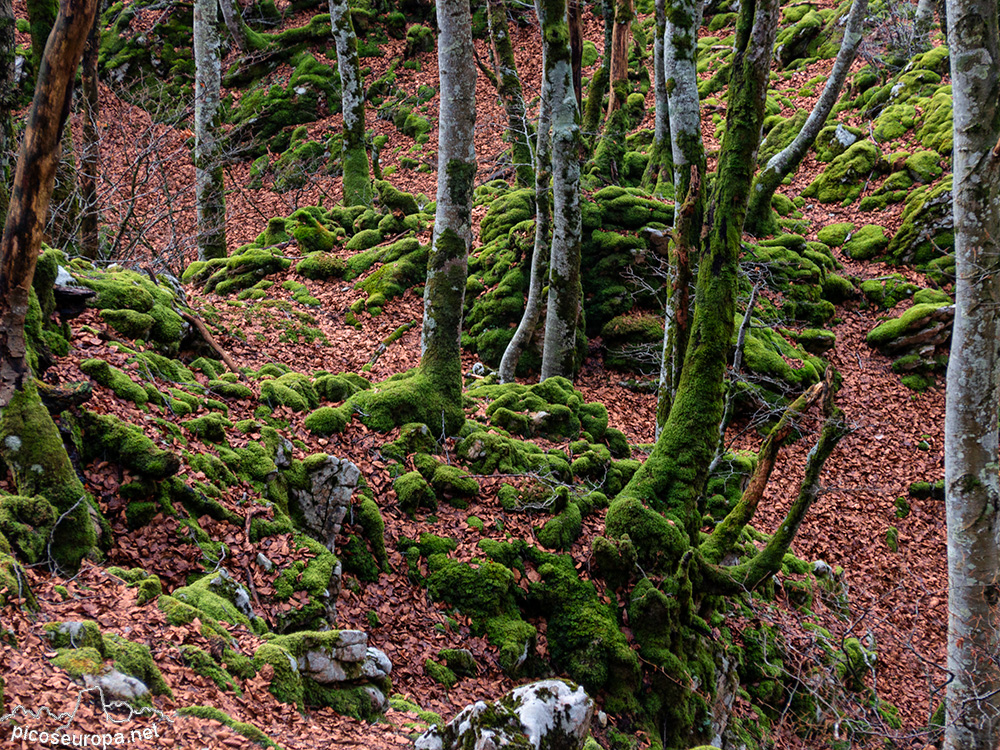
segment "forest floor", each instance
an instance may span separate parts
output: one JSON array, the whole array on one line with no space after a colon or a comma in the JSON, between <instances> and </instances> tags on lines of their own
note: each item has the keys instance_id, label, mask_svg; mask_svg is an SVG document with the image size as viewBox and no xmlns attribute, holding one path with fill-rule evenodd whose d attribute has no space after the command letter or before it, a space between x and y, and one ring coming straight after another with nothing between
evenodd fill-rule
<instances>
[{"instance_id":1,"label":"forest floor","mask_svg":"<svg viewBox=\"0 0 1000 750\"><path fill-rule=\"evenodd\" d=\"M825 466L821 496L805 520L794 545L797 556L842 567L852 609L846 620L818 605L818 615L836 638L858 637L879 653L868 682L899 709L903 730L886 730L904 747L923 747L929 741L922 731L942 694L946 613L945 526L941 501L910 499L911 513L897 519L895 502L912 482L942 477L943 383L920 394L905 388L890 368L891 360L866 345L865 336L880 319L877 311L850 301L837 307L836 346L826 356L844 379L836 400L853 426ZM196 704L217 706L235 720L250 723L288 750L322 747L384 749L409 745L420 722L413 711L390 709L381 723L358 722L324 709L302 714L272 697L261 674L241 684L242 694L222 690L181 663L176 646L206 643L196 626L170 626L154 604L135 605L135 590L89 561L71 581L33 568L27 576L42 609L31 616L9 606L0 613L3 628L11 634L0 647L5 704L65 706L76 696L77 685L48 662L53 654L42 629L45 622L91 618L108 631L148 644L174 695L155 699L164 712ZM399 510L380 446L395 435L375 434L356 421L342 434L319 439L301 426L303 414L278 412L308 448L295 456L322 451L355 461L372 488L386 522L386 542L392 570L375 583L344 589L338 604L338 626L368 631L371 644L383 650L393 662L393 691L447 719L474 700L495 698L515 684L499 670L496 647L470 634L468 622L459 615L457 629L445 621L443 607L411 582L395 540L428 532L457 539L459 559L473 558L482 533L467 525L468 512L442 506L434 519L411 520ZM219 330L241 328L246 339L221 334L219 342L241 367L280 362L301 371L358 372L371 358L378 343L404 323L421 321L422 301L411 291L389 302L378 317L359 313L360 330L344 324L344 312L364 293L343 282L304 281L323 306L309 310L326 339L310 344L280 342L281 321L248 317L219 298L187 290L193 306L214 306ZM315 202L323 193L329 202L340 198L339 179L318 176L296 195L244 189L249 164L229 170L229 243L232 250L256 237L269 218ZM202 564L198 550L175 546L170 519L132 532L119 523L108 563L128 568L137 564L159 575L169 590ZM637 445L653 441L655 398L624 388L622 374L607 370L595 349L575 384L588 398L606 404L610 423ZM101 95L109 133L105 161L110 171L124 176L130 149L155 132L158 150L180 149L188 133L157 126L106 88ZM796 493L811 438L809 434L783 452L754 525L765 534L774 530ZM211 720L178 716L152 746L216 748L250 746L252 742ZM505 511L495 497L500 479L487 477L471 509L490 533L532 540L542 516ZM53 367L54 381L85 380L77 364L88 357L123 360L105 337L80 328L104 328L97 314L90 311L73 323L72 352ZM476 143L482 179L496 171L505 119L490 85L480 76ZM447 690L424 673L423 662L445 647L469 647L481 665L480 674ZM393 343L374 365L369 376L376 381L416 365L419 354L418 326ZM513 28L520 72L528 100L541 77L536 28ZM110 466L97 464L84 478L110 518L116 518L115 491L124 478ZM152 418L97 385L89 407L141 425ZM870 222L855 209L808 205L802 210L815 232L832 221ZM590 540L604 529L602 511L585 518L584 533L570 551L580 570L588 569ZM399 170L390 180L400 189L434 196L436 173ZM799 631L789 604L781 598L755 614L793 635ZM421 54L421 72L400 70L401 86L438 85L434 53ZM867 280L902 270L839 256L845 275ZM189 246L151 231L150 243L161 243L161 261L172 267ZM236 564L258 552L237 528L230 541ZM737 424L726 437L734 447L754 448L761 438ZM785 193L794 197L811 180L818 167L808 159ZM390 42L385 57L371 60L373 79L401 49L402 42ZM171 166L171 183L193 184L193 172L181 162ZM87 703L76 717L82 727L100 724L97 708ZM795 735L790 721L782 727L783 747L813 746ZM173 236L192 236L192 213L184 207ZM253 402L229 402L232 421L252 416ZM601 23L587 14L585 36L601 47ZM395 129L368 111L374 133L394 136ZM309 126L316 134L339 126L338 116ZM385 149L381 168L398 166L399 155ZM243 629L238 639L252 654L256 638ZM792 637L808 667L811 646ZM897 551L886 542L890 526L899 530ZM31 744L1 734L0 741L23 749ZM880 224L892 228L892 209L877 216ZM423 156L433 166L433 146Z\"/></svg>"}]
</instances>

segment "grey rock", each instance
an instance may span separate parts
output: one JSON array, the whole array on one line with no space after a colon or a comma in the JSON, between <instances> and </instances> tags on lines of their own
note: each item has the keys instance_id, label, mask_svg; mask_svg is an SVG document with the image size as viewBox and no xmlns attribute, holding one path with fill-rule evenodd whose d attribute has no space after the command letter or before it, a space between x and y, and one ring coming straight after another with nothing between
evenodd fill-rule
<instances>
[{"instance_id":1,"label":"grey rock","mask_svg":"<svg viewBox=\"0 0 1000 750\"><path fill-rule=\"evenodd\" d=\"M148 687L142 682L134 677L123 674L117 670L113 669L106 673L98 675L83 675L84 682L87 687L97 686L101 689L105 702L114 700L125 701L133 701L149 693Z\"/></svg>"},{"instance_id":2,"label":"grey rock","mask_svg":"<svg viewBox=\"0 0 1000 750\"><path fill-rule=\"evenodd\" d=\"M341 528L344 519L350 506L351 498L360 478L360 471L356 465L349 461L332 456L328 457L310 471L308 488L292 491L292 499L302 514L307 531L324 542L328 549L334 552L334 541Z\"/></svg>"}]
</instances>

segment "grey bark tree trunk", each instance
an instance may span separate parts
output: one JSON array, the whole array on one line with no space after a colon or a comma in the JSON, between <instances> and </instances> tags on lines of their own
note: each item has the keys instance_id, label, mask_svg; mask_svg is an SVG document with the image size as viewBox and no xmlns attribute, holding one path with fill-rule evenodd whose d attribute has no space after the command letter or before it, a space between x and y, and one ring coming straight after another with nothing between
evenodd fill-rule
<instances>
[{"instance_id":1,"label":"grey bark tree trunk","mask_svg":"<svg viewBox=\"0 0 1000 750\"><path fill-rule=\"evenodd\" d=\"M227 256L225 201L220 145L216 137L220 116L220 97L221 75L220 41L216 25L217 17L215 0L196 0L194 6L194 52L196 68L195 95L195 145L196 193L199 259L219 258Z\"/></svg>"},{"instance_id":2,"label":"grey bark tree trunk","mask_svg":"<svg viewBox=\"0 0 1000 750\"><path fill-rule=\"evenodd\" d=\"M471 211L474 177L477 169L474 146L476 69L474 59L469 0L437 0L440 102L437 200L433 238L424 295L421 368L434 382L439 391L457 400L461 393L460 338L468 255L471 244Z\"/></svg>"},{"instance_id":3,"label":"grey bark tree trunk","mask_svg":"<svg viewBox=\"0 0 1000 750\"><path fill-rule=\"evenodd\" d=\"M236 0L219 0L219 6L226 26L234 42L240 51L246 53L249 49L249 47L240 9Z\"/></svg>"},{"instance_id":4,"label":"grey bark tree trunk","mask_svg":"<svg viewBox=\"0 0 1000 750\"><path fill-rule=\"evenodd\" d=\"M541 370L541 380L555 376L572 378L576 365L576 333L581 304L580 261L582 241L582 218L580 202L580 117L574 90L568 29L568 9L566 0L540 0L538 5L545 52L544 86L550 91L552 138L553 205L553 232L550 259L549 289Z\"/></svg>"},{"instance_id":5,"label":"grey bark tree trunk","mask_svg":"<svg viewBox=\"0 0 1000 750\"><path fill-rule=\"evenodd\" d=\"M789 145L773 156L755 179L748 208L746 230L757 237L772 233L778 228L771 207L772 196L785 178L796 170L819 134L838 99L861 41L864 23L867 14L868 0L853 0L846 22L843 40L834 65L821 95L800 131Z\"/></svg>"},{"instance_id":6,"label":"grey bark tree trunk","mask_svg":"<svg viewBox=\"0 0 1000 750\"><path fill-rule=\"evenodd\" d=\"M543 86L540 104L536 143L535 174L535 232L528 294L524 312L513 337L506 348L498 370L500 383L513 382L519 359L535 331L540 316L542 304L542 293L549 256L549 236L551 212L551 151L550 91ZM545 68L545 55L543 46L543 71Z\"/></svg>"},{"instance_id":7,"label":"grey bark tree trunk","mask_svg":"<svg viewBox=\"0 0 1000 750\"><path fill-rule=\"evenodd\" d=\"M529 187L534 181L532 150L530 144L530 134L521 84L516 65L507 22L506 9L503 0L488 0L488 23L495 54L498 93L506 111L508 121L507 138L511 146L512 160L517 177L518 187Z\"/></svg>"},{"instance_id":8,"label":"grey bark tree trunk","mask_svg":"<svg viewBox=\"0 0 1000 750\"><path fill-rule=\"evenodd\" d=\"M945 734L945 750L995 750L1000 729L1000 481L998 477L998 405L1000 401L1000 235L1000 161L998 157L1000 78L1000 38L995 0L949 0L948 21L954 115L953 188L956 268L956 309L947 379L945 442L945 482L948 537L949 596L947 715Z\"/></svg>"},{"instance_id":9,"label":"grey bark tree trunk","mask_svg":"<svg viewBox=\"0 0 1000 750\"><path fill-rule=\"evenodd\" d=\"M336 49L342 94L343 129L342 152L344 201L345 206L371 205L373 200L367 152L365 146L365 97L358 61L356 37L347 0L329 0L329 10Z\"/></svg>"},{"instance_id":10,"label":"grey bark tree trunk","mask_svg":"<svg viewBox=\"0 0 1000 750\"><path fill-rule=\"evenodd\" d=\"M643 178L643 184L657 195L664 195L667 184L672 185L672 161L668 106L668 97L665 71L664 48L664 39L666 27L666 0L655 0L656 32L654 42L654 86L655 104L654 139L648 166ZM669 190L666 194L670 194L673 190Z\"/></svg>"}]
</instances>

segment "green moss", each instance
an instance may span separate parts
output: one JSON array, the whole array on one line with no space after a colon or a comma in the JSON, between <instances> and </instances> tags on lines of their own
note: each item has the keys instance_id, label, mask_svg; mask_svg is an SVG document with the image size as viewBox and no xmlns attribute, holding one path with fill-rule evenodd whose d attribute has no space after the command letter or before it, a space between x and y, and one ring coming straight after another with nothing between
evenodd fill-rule
<instances>
[{"instance_id":1,"label":"green moss","mask_svg":"<svg viewBox=\"0 0 1000 750\"><path fill-rule=\"evenodd\" d=\"M52 660L52 665L67 672L72 678L80 678L86 675L95 675L100 673L103 667L103 659L101 655L96 649L87 647L79 648L61 648L57 650L57 654Z\"/></svg>"},{"instance_id":2,"label":"green moss","mask_svg":"<svg viewBox=\"0 0 1000 750\"><path fill-rule=\"evenodd\" d=\"M894 340L907 333L918 329L923 326L933 313L943 305L939 303L914 305L897 318L885 321L879 325L868 334L866 339L869 346L882 347L888 345Z\"/></svg>"},{"instance_id":3,"label":"green moss","mask_svg":"<svg viewBox=\"0 0 1000 750\"><path fill-rule=\"evenodd\" d=\"M823 203L853 201L859 197L862 191L864 182L874 173L881 160L881 153L877 145L869 141L858 141L831 162L829 166L801 193L805 197L814 197Z\"/></svg>"},{"instance_id":4,"label":"green moss","mask_svg":"<svg viewBox=\"0 0 1000 750\"><path fill-rule=\"evenodd\" d=\"M383 571L387 571L389 563L385 547L384 534L385 524L378 506L372 498L363 498L356 515L357 522L370 546L373 555Z\"/></svg>"},{"instance_id":5,"label":"green moss","mask_svg":"<svg viewBox=\"0 0 1000 750\"><path fill-rule=\"evenodd\" d=\"M315 434L322 435L328 435L343 432L351 417L351 411L344 406L335 408L324 406L313 411L304 420L303 424L306 429Z\"/></svg>"},{"instance_id":6,"label":"green moss","mask_svg":"<svg viewBox=\"0 0 1000 750\"><path fill-rule=\"evenodd\" d=\"M113 390L116 396L125 400L131 401L140 406L148 402L148 396L143 387L137 384L124 372L100 359L88 359L80 362L80 369L98 383Z\"/></svg>"},{"instance_id":7,"label":"green moss","mask_svg":"<svg viewBox=\"0 0 1000 750\"><path fill-rule=\"evenodd\" d=\"M425 478L418 471L411 471L394 480L393 487L396 492L400 509L412 517L420 507L432 510L437 509L437 498L435 492Z\"/></svg>"},{"instance_id":8,"label":"green moss","mask_svg":"<svg viewBox=\"0 0 1000 750\"><path fill-rule=\"evenodd\" d=\"M266 665L270 665L273 669L273 675L269 684L269 691L281 702L296 705L301 711L304 706L304 690L303 681L298 669L295 658L286 648L273 643L264 643L255 652L253 658L254 666L258 672Z\"/></svg>"},{"instance_id":9,"label":"green moss","mask_svg":"<svg viewBox=\"0 0 1000 750\"><path fill-rule=\"evenodd\" d=\"M539 541L544 547L561 550L570 548L582 532L582 518L580 510L576 503L570 502L558 515L546 522L544 526L538 530L537 535Z\"/></svg>"},{"instance_id":10,"label":"green moss","mask_svg":"<svg viewBox=\"0 0 1000 750\"><path fill-rule=\"evenodd\" d=\"M83 454L86 460L93 460L99 457L110 458L143 477L155 480L163 479L176 474L180 467L180 461L177 455L169 451L161 449L136 426L122 421L110 414L102 415L84 410L81 414L81 425L86 436Z\"/></svg>"},{"instance_id":11,"label":"green moss","mask_svg":"<svg viewBox=\"0 0 1000 750\"><path fill-rule=\"evenodd\" d=\"M22 567L10 554L0 551L0 607L9 604L23 607L28 610L35 611L39 609L37 601L28 584L28 580Z\"/></svg>"},{"instance_id":12,"label":"green moss","mask_svg":"<svg viewBox=\"0 0 1000 750\"><path fill-rule=\"evenodd\" d=\"M819 241L833 247L839 247L845 243L848 237L853 232L855 224L848 222L827 225L819 230L817 237Z\"/></svg>"},{"instance_id":13,"label":"green moss","mask_svg":"<svg viewBox=\"0 0 1000 750\"><path fill-rule=\"evenodd\" d=\"M58 649L75 649L83 647L97 651L102 658L105 654L105 648L102 634L97 623L90 620L79 622L58 622L46 623L43 627L52 647Z\"/></svg>"},{"instance_id":14,"label":"green moss","mask_svg":"<svg viewBox=\"0 0 1000 750\"><path fill-rule=\"evenodd\" d=\"M12 551L30 565L45 560L50 532L56 520L55 510L44 496L26 497L12 495L0 495L0 533L8 542L7 553Z\"/></svg>"},{"instance_id":15,"label":"green moss","mask_svg":"<svg viewBox=\"0 0 1000 750\"><path fill-rule=\"evenodd\" d=\"M314 252L306 257L297 264L295 269L298 274L310 279L324 280L343 277L346 266L345 262L328 252Z\"/></svg>"},{"instance_id":16,"label":"green moss","mask_svg":"<svg viewBox=\"0 0 1000 750\"><path fill-rule=\"evenodd\" d=\"M453 687L458 681L458 677L449 667L435 662L432 658L427 658L424 663L424 671L431 679L449 689Z\"/></svg>"},{"instance_id":17,"label":"green moss","mask_svg":"<svg viewBox=\"0 0 1000 750\"><path fill-rule=\"evenodd\" d=\"M115 668L125 674L135 677L144 683L154 695L166 695L172 698L173 694L154 661L150 650L147 645L132 642L113 634L104 634L105 650L109 657L114 660Z\"/></svg>"},{"instance_id":18,"label":"green moss","mask_svg":"<svg viewBox=\"0 0 1000 750\"><path fill-rule=\"evenodd\" d=\"M862 227L854 232L843 248L845 254L856 260L869 260L881 254L888 246L890 237L886 237L884 227L869 224Z\"/></svg>"},{"instance_id":19,"label":"green moss","mask_svg":"<svg viewBox=\"0 0 1000 750\"><path fill-rule=\"evenodd\" d=\"M234 425L231 421L219 413L211 413L203 416L187 420L180 424L200 439L215 443L221 443L225 441L225 431Z\"/></svg>"}]
</instances>

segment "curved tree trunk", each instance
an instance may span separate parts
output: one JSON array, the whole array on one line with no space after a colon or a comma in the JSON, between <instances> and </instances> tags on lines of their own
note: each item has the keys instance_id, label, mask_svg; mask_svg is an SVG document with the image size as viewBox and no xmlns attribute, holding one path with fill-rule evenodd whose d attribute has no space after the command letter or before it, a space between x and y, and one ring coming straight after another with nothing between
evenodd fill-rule
<instances>
[{"instance_id":1,"label":"curved tree trunk","mask_svg":"<svg viewBox=\"0 0 1000 750\"><path fill-rule=\"evenodd\" d=\"M199 259L226 257L226 216L222 161L216 133L219 126L221 73L220 42L216 25L216 0L194 0L194 52L196 68L195 96L195 146L196 194L198 233L197 240Z\"/></svg>"},{"instance_id":2,"label":"curved tree trunk","mask_svg":"<svg viewBox=\"0 0 1000 750\"><path fill-rule=\"evenodd\" d=\"M948 10L949 44L953 93L954 131L953 155L956 279L956 308L947 378L945 441L945 484L948 539L949 595L947 714L944 747L948 750L994 750L1000 733L1000 506L1000 481L998 477L998 403L1000 399L1000 250L1000 158L999 154L1000 44L996 3L991 0L950 0Z\"/></svg>"},{"instance_id":3,"label":"curved tree trunk","mask_svg":"<svg viewBox=\"0 0 1000 750\"><path fill-rule=\"evenodd\" d=\"M226 26L233 40L237 47L241 52L246 53L249 48L245 26L239 6L236 0L219 0L219 6Z\"/></svg>"},{"instance_id":4,"label":"curved tree trunk","mask_svg":"<svg viewBox=\"0 0 1000 750\"><path fill-rule=\"evenodd\" d=\"M580 119L573 87L566 0L540 0L538 5L545 52L544 86L550 91L552 134L553 212L553 226L545 336L540 376L542 380L554 376L573 377L576 364L576 334L581 304L580 262L582 241L582 218L580 202Z\"/></svg>"},{"instance_id":5,"label":"curved tree trunk","mask_svg":"<svg viewBox=\"0 0 1000 750\"><path fill-rule=\"evenodd\" d=\"M100 210L97 188L97 180L100 168L100 141L98 127L99 98L98 61L100 26L98 14L89 33L82 62L82 89L83 113L79 179L81 202L81 255L94 260L99 257L99 226Z\"/></svg>"},{"instance_id":6,"label":"curved tree trunk","mask_svg":"<svg viewBox=\"0 0 1000 750\"><path fill-rule=\"evenodd\" d=\"M853 0L847 19L842 43L832 70L821 95L803 126L790 144L772 157L753 182L745 229L756 237L776 232L777 226L771 206L772 197L785 178L796 170L824 126L839 96L861 41L864 22L867 14L868 0Z\"/></svg>"},{"instance_id":7,"label":"curved tree trunk","mask_svg":"<svg viewBox=\"0 0 1000 750\"><path fill-rule=\"evenodd\" d=\"M508 118L507 134L519 187L528 187L534 183L534 173L532 167L533 158L530 143L530 131L526 114L521 84L516 65L507 22L506 9L503 0L488 0L488 21L490 34L495 53L498 93L504 106Z\"/></svg>"},{"instance_id":8,"label":"curved tree trunk","mask_svg":"<svg viewBox=\"0 0 1000 750\"><path fill-rule=\"evenodd\" d=\"M372 205L372 189L369 171L369 163L364 141L365 135L365 97L359 68L356 37L347 0L329 0L329 10L337 54L338 66L341 81L343 124L342 157L344 201L345 206Z\"/></svg>"},{"instance_id":9,"label":"curved tree trunk","mask_svg":"<svg viewBox=\"0 0 1000 750\"><path fill-rule=\"evenodd\" d=\"M622 94L623 88L627 87L628 73L628 47L631 36L631 25L634 15L633 0L614 0L614 20L609 66L609 79L610 93L606 116L608 117L625 103Z\"/></svg>"},{"instance_id":10,"label":"curved tree trunk","mask_svg":"<svg viewBox=\"0 0 1000 750\"><path fill-rule=\"evenodd\" d=\"M498 369L500 383L513 382L519 359L535 331L542 308L542 292L548 264L551 216L551 153L550 91L543 87L539 109L539 119L537 131L535 170L535 232L528 294L524 312L517 328L505 351ZM543 50L543 71L545 66L544 49Z\"/></svg>"},{"instance_id":11,"label":"curved tree trunk","mask_svg":"<svg viewBox=\"0 0 1000 750\"><path fill-rule=\"evenodd\" d=\"M666 24L666 0L655 0L656 32L654 42L654 85L655 105L654 138L649 161L643 180L643 185L658 195L673 195L672 185L673 181L667 87L664 69L664 40Z\"/></svg>"},{"instance_id":12,"label":"curved tree trunk","mask_svg":"<svg viewBox=\"0 0 1000 750\"><path fill-rule=\"evenodd\" d=\"M438 182L434 232L425 287L420 368L434 381L438 391L458 403L461 397L460 335L467 271L467 258L471 243L471 206L476 165L474 147L476 69L474 60L469 0L437 0L437 16L440 33L438 40L438 60L441 85L438 155Z\"/></svg>"}]
</instances>

